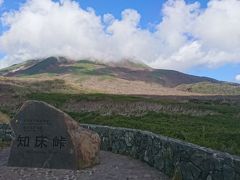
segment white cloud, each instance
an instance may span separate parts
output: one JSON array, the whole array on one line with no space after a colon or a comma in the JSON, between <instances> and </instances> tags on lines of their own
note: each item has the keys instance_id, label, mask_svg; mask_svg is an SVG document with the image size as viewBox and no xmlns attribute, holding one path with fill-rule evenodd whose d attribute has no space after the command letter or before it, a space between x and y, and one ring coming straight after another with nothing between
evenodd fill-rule
<instances>
[{"instance_id":1,"label":"white cloud","mask_svg":"<svg viewBox=\"0 0 240 180\"><path fill-rule=\"evenodd\" d=\"M0 67L6 66L10 64L17 63L27 59L51 56L56 55L67 56L73 59L80 59L85 58L96 59L106 61L118 61L126 58L130 58L157 68L165 68L183 70L198 66L216 67L228 63L240 63L240 1L236 0L210 0L206 9L201 9L199 3L186 4L184 0L168 0L164 5L162 10L163 20L156 25L156 31L154 32L144 29L139 26L141 15L136 11L132 9L123 10L121 19L117 19L111 14L106 14L102 16L97 16L93 9L83 10L76 1L65 0L61 0L61 3L48 0L28 0L18 11L14 11L5 12L2 16L2 22L8 29L0 38L0 50L7 55L0 62Z\"/></svg>"},{"instance_id":2,"label":"white cloud","mask_svg":"<svg viewBox=\"0 0 240 180\"><path fill-rule=\"evenodd\" d=\"M4 2L4 0L0 0L0 8Z\"/></svg>"},{"instance_id":3,"label":"white cloud","mask_svg":"<svg viewBox=\"0 0 240 180\"><path fill-rule=\"evenodd\" d=\"M236 75L235 79L236 81L240 81L240 74Z\"/></svg>"}]
</instances>

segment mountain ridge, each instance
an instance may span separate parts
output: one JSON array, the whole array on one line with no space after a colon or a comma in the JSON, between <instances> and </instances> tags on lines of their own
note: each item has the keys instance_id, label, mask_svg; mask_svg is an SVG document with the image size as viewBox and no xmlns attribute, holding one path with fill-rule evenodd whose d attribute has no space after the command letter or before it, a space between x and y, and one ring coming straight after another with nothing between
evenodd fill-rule
<instances>
[{"instance_id":1,"label":"mountain ridge","mask_svg":"<svg viewBox=\"0 0 240 180\"><path fill-rule=\"evenodd\" d=\"M212 78L196 76L183 73L175 70L157 69L152 68L145 65L136 63L132 61L126 60L115 63L101 63L97 61L82 60L74 61L64 57L47 57L49 58L25 61L24 63L14 65L4 69L0 70L0 75L4 77L13 78L22 78L51 79L57 78L76 85L80 87L84 87L98 91L101 90L104 92L104 88L109 89L115 89L117 94L119 89L123 88L127 89L128 84L136 84L130 88L132 89L124 90L124 92L129 93L136 88L142 88L142 86L149 86L145 91L151 91L152 87L159 92L162 87L167 91L166 87L175 91L179 91L191 93L199 93L208 94L208 91L204 89L205 83L207 83L206 87L210 88L209 83L212 89L216 86L222 92L226 92L221 90L221 86L229 91L234 91L233 95L240 93L239 84L220 81ZM202 89L202 92L197 89L199 83ZM219 92L211 90L217 94ZM144 93L148 95L148 92ZM214 94L210 92L209 94ZM109 90L110 94L111 90Z\"/></svg>"}]
</instances>

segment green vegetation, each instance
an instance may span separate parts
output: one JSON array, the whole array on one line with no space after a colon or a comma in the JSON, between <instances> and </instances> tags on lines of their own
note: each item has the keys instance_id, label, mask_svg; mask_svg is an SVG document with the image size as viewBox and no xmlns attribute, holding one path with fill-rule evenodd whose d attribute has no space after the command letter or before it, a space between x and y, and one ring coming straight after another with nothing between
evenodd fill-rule
<instances>
[{"instance_id":1,"label":"green vegetation","mask_svg":"<svg viewBox=\"0 0 240 180\"><path fill-rule=\"evenodd\" d=\"M75 62L77 63L72 64L72 67L77 67L82 68L88 70L92 70L96 68L96 66L98 65L93 62L86 60L83 60L79 61Z\"/></svg>"},{"instance_id":2,"label":"green vegetation","mask_svg":"<svg viewBox=\"0 0 240 180\"><path fill-rule=\"evenodd\" d=\"M239 101L230 100L219 101L221 100L202 100L198 99L182 101L170 99L166 100L162 99L140 97L134 96L113 95L93 94L72 95L68 94L46 94L42 93L38 94L35 93L28 96L29 99L42 100L54 105L64 110L64 106L73 99L76 102L83 100L92 102L93 104L98 101L111 101L117 103L126 102L130 103L137 102L151 103L155 103L163 105L178 105L187 108L200 111L211 111L215 113L209 115L203 114L198 116L167 112L157 112L149 111L140 117L132 116L126 116L115 114L104 115L99 112L78 112L69 110L65 110L68 113L76 120L82 123L97 124L140 129L171 137L176 138L189 142L234 154L240 155L240 112L239 114L240 105Z\"/></svg>"},{"instance_id":3,"label":"green vegetation","mask_svg":"<svg viewBox=\"0 0 240 180\"><path fill-rule=\"evenodd\" d=\"M38 74L34 74L32 75L24 74L17 76L20 77L25 78L23 77L30 78L35 78L50 77L55 77L59 74L53 73L42 73Z\"/></svg>"},{"instance_id":4,"label":"green vegetation","mask_svg":"<svg viewBox=\"0 0 240 180\"><path fill-rule=\"evenodd\" d=\"M139 129L146 130L159 134L171 137L180 139L197 144L219 150L237 154L240 155L240 141L239 143L240 135L240 127L239 118L232 119L227 115L197 117L182 115L172 115L164 113L156 113L150 112L142 117L126 117L118 115L110 116L102 116L96 113L73 113L69 112L70 115L77 120L82 123L99 124L120 127L135 128Z\"/></svg>"},{"instance_id":5,"label":"green vegetation","mask_svg":"<svg viewBox=\"0 0 240 180\"><path fill-rule=\"evenodd\" d=\"M15 64L9 67L4 68L0 70L0 73L5 73L10 71L15 70L25 65L28 65L26 64L33 62L31 61L27 62L25 62L17 64Z\"/></svg>"},{"instance_id":6,"label":"green vegetation","mask_svg":"<svg viewBox=\"0 0 240 180\"><path fill-rule=\"evenodd\" d=\"M201 82L199 83L191 84L187 84L179 85L177 88L180 90L192 92L198 93L209 94L214 94L231 95L239 95L240 93L240 86L235 85L235 86L231 84L227 83L218 84L214 83L205 82Z\"/></svg>"},{"instance_id":7,"label":"green vegetation","mask_svg":"<svg viewBox=\"0 0 240 180\"><path fill-rule=\"evenodd\" d=\"M10 146L10 142L6 141L2 141L0 138L0 150L6 148L4 147L9 147Z\"/></svg>"},{"instance_id":8,"label":"green vegetation","mask_svg":"<svg viewBox=\"0 0 240 180\"><path fill-rule=\"evenodd\" d=\"M99 93L95 94L71 94L53 93L33 93L28 95L28 98L31 99L39 100L54 104L58 105L62 105L67 102L67 101L72 99L80 101L80 100L97 101L104 100L123 101L130 101L149 100L142 97L137 96L119 95L108 95Z\"/></svg>"},{"instance_id":9,"label":"green vegetation","mask_svg":"<svg viewBox=\"0 0 240 180\"><path fill-rule=\"evenodd\" d=\"M218 82L213 80L206 82L210 78L197 77L170 70L155 70L143 65L128 61L113 66L84 60L74 62L52 57L44 60L33 61L29 61L0 70L0 84L1 88L0 97L0 122L7 122L8 117L12 118L25 100L31 99L45 101L61 109L69 114L75 119L81 123L89 123L140 129L175 138L227 152L240 155L240 96L236 97L229 96L212 98L208 97L190 97L191 93L184 93L181 91L207 94L240 95L240 86L235 84ZM188 94L188 97L130 96L124 95L109 95L96 93L103 92L116 93L115 89L121 89L121 93L132 93L132 88L141 89L142 85L147 89L138 93L147 94L151 92L157 95L161 90L179 95ZM12 77L1 77L5 74L13 70L17 73ZM127 85L136 81L142 83L127 88ZM109 90L105 91L106 87L105 84L111 84L112 86ZM164 89L169 86L174 87L172 93L170 88ZM94 87L95 83L99 83L100 87ZM82 104L88 104L84 110ZM28 67L29 68L19 71L16 70Z\"/></svg>"},{"instance_id":10,"label":"green vegetation","mask_svg":"<svg viewBox=\"0 0 240 180\"><path fill-rule=\"evenodd\" d=\"M8 115L5 114L0 111L0 123L8 123L10 119Z\"/></svg>"},{"instance_id":11,"label":"green vegetation","mask_svg":"<svg viewBox=\"0 0 240 180\"><path fill-rule=\"evenodd\" d=\"M73 73L79 75L88 75L92 72L93 72L98 68L98 64L93 64L95 63L85 60L81 60L83 61L79 61L71 65L70 68Z\"/></svg>"}]
</instances>

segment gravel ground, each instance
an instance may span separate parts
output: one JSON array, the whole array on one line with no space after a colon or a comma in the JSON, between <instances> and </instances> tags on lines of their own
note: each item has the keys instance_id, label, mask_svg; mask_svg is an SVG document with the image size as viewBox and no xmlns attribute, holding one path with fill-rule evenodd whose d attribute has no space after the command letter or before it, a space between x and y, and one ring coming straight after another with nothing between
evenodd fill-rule
<instances>
[{"instance_id":1,"label":"gravel ground","mask_svg":"<svg viewBox=\"0 0 240 180\"><path fill-rule=\"evenodd\" d=\"M126 156L119 155L108 152L102 151L101 154L101 164L89 169L76 171L70 170L43 169L39 168L27 168L7 167L7 161L9 154L9 149L0 150L0 180L75 180L79 179L84 180L168 180L170 179L155 169L140 161L132 159Z\"/></svg>"}]
</instances>

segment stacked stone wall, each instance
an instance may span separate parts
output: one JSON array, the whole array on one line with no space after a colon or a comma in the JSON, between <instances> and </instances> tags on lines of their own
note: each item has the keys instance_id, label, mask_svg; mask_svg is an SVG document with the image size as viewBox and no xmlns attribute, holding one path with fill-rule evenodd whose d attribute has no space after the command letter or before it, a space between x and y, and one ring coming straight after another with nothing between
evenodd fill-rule
<instances>
[{"instance_id":1,"label":"stacked stone wall","mask_svg":"<svg viewBox=\"0 0 240 180\"><path fill-rule=\"evenodd\" d=\"M92 130L98 133L101 138L101 149L107 151L120 154L127 155L145 162L159 170L175 180L240 180L240 157L202 147L189 143L155 134L150 132L133 129L111 127L107 126L83 124L81 126ZM0 124L0 139L7 142L13 135L9 126Z\"/></svg>"},{"instance_id":2,"label":"stacked stone wall","mask_svg":"<svg viewBox=\"0 0 240 180\"><path fill-rule=\"evenodd\" d=\"M124 154L143 161L176 180L240 180L240 157L216 151L189 143L155 134L150 132L132 129L93 125L81 125L83 126L97 132L100 136L102 141L101 144L101 149L115 153Z\"/></svg>"}]
</instances>

